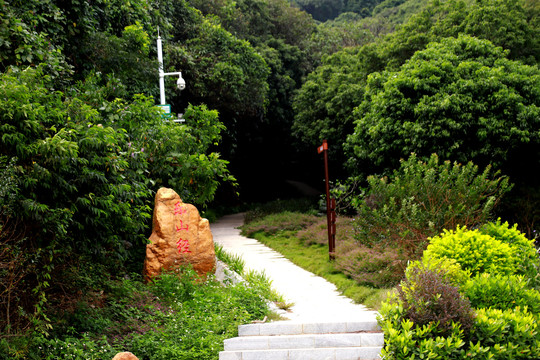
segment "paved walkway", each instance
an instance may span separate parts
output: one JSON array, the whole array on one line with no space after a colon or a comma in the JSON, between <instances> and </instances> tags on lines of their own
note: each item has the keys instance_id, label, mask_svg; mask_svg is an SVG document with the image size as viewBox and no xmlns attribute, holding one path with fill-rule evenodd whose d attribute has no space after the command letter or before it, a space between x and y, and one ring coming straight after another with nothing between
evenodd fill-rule
<instances>
[{"instance_id":1,"label":"paved walkway","mask_svg":"<svg viewBox=\"0 0 540 360\"><path fill-rule=\"evenodd\" d=\"M339 294L335 286L324 279L300 268L276 252L255 240L241 236L237 228L243 224L243 214L227 215L211 225L214 241L223 247L225 251L242 257L245 262L245 269L263 272L271 279L273 288L285 297L288 302L295 304L286 316L289 320L296 321L323 322L350 321L375 321L377 312L368 310L364 305L354 304L351 300Z\"/></svg>"}]
</instances>

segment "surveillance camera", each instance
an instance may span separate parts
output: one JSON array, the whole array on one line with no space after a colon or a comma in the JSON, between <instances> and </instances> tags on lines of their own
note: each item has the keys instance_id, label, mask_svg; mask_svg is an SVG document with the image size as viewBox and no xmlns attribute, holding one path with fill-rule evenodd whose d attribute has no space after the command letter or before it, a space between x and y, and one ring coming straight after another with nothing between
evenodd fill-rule
<instances>
[{"instance_id":1,"label":"surveillance camera","mask_svg":"<svg viewBox=\"0 0 540 360\"><path fill-rule=\"evenodd\" d=\"M181 72L177 81L177 88L180 90L184 90L186 86L185 80L182 77Z\"/></svg>"}]
</instances>

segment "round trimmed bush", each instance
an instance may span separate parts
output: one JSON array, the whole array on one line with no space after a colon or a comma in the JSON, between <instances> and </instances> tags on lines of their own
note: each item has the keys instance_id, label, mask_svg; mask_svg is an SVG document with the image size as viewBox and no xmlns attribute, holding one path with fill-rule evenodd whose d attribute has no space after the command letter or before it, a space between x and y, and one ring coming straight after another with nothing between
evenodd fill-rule
<instances>
[{"instance_id":1,"label":"round trimmed bush","mask_svg":"<svg viewBox=\"0 0 540 360\"><path fill-rule=\"evenodd\" d=\"M540 290L540 260L533 240L527 239L524 234L517 229L517 223L512 227L509 226L508 222L502 223L500 219L495 222L491 222L482 226L479 231L484 234L489 235L498 240L508 244L513 248L519 260L516 264L516 269L514 273L524 275L530 286Z\"/></svg>"},{"instance_id":2,"label":"round trimmed bush","mask_svg":"<svg viewBox=\"0 0 540 360\"><path fill-rule=\"evenodd\" d=\"M430 239L430 243L424 253L424 257L428 259L446 258L456 260L460 265L462 269L470 271L472 276L485 272L509 275L515 273L517 260L515 251L510 245L496 239L489 235L484 234L477 230L469 230L465 227L458 227L455 231L451 230L446 230L439 236L434 237Z\"/></svg>"}]
</instances>

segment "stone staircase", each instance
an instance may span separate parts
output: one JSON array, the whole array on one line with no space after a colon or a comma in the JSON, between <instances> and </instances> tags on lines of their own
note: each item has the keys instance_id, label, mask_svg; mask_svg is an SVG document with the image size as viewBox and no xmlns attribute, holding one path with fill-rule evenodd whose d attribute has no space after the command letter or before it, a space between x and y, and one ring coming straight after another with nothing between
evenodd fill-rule
<instances>
[{"instance_id":1,"label":"stone staircase","mask_svg":"<svg viewBox=\"0 0 540 360\"><path fill-rule=\"evenodd\" d=\"M371 360L380 359L380 352L384 344L383 334L375 321L307 323L286 321L279 322L243 325L239 326L239 337L224 340L224 350L219 355L219 360L320 360L324 359L333 360Z\"/></svg>"}]
</instances>

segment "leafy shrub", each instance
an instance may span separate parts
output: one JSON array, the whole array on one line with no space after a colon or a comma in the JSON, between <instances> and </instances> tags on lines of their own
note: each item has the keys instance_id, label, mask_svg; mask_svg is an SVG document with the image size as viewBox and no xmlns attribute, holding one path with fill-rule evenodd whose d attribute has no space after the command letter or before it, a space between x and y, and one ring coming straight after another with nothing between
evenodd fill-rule
<instances>
[{"instance_id":1,"label":"leafy shrub","mask_svg":"<svg viewBox=\"0 0 540 360\"><path fill-rule=\"evenodd\" d=\"M442 232L444 228L452 228L458 225L476 226L486 221L504 193L508 190L508 179L499 175L488 167L482 172L472 162L464 165L447 161L441 163L437 155L433 154L427 162L419 161L413 153L407 160L403 160L399 169L390 177L379 178L374 176L368 178L368 188L363 195L354 199L358 212L354 222L356 239L359 247L371 247L374 252L381 251L385 252L389 251L397 255L396 259L378 270L386 273L381 279L394 279L393 283L382 283L374 282L374 286L396 285L403 278L394 275L404 271L407 261L419 259L428 243L428 238ZM357 264L359 268L366 265L363 260Z\"/></svg>"},{"instance_id":2,"label":"leafy shrub","mask_svg":"<svg viewBox=\"0 0 540 360\"><path fill-rule=\"evenodd\" d=\"M390 323L384 323L382 327L385 334L385 345L381 352L382 359L401 359L401 360L421 358L432 359L453 359L460 358L464 344L463 336L458 324L453 324L451 335L445 336L433 336L435 325L432 324L421 327L415 327L413 322L409 320L404 320L396 326Z\"/></svg>"},{"instance_id":3,"label":"leafy shrub","mask_svg":"<svg viewBox=\"0 0 540 360\"><path fill-rule=\"evenodd\" d=\"M369 187L363 197L357 198L358 214L356 224L357 238L360 243L367 245L378 243L400 246L409 256L418 257L427 245L427 237L437 235L445 228L454 228L458 225L474 226L485 222L503 194L508 190L508 178L500 177L498 172L492 173L490 166L480 173L477 166L471 163L464 165L447 161L440 163L438 156L433 153L427 162L418 160L414 153L406 160L402 160L400 167L390 178L378 178L371 175L368 179Z\"/></svg>"},{"instance_id":4,"label":"leafy shrub","mask_svg":"<svg viewBox=\"0 0 540 360\"><path fill-rule=\"evenodd\" d=\"M256 294L262 298L277 302L284 302L282 295L276 292L271 286L272 282L267 276L264 272L259 272L252 270L244 272L243 276L249 285L253 290L253 293Z\"/></svg>"},{"instance_id":5,"label":"leafy shrub","mask_svg":"<svg viewBox=\"0 0 540 360\"><path fill-rule=\"evenodd\" d=\"M463 270L460 264L456 260L447 258L424 258L420 261L416 261L410 262L407 268L407 273L414 270L419 272L423 269L428 269L436 272L452 285L460 288L470 280L471 275L469 271Z\"/></svg>"},{"instance_id":6,"label":"leafy shrub","mask_svg":"<svg viewBox=\"0 0 540 360\"><path fill-rule=\"evenodd\" d=\"M411 262L406 271L406 277L396 295L388 299L381 308L379 321L385 333L385 346L382 353L392 358L420 358L463 359L467 358L490 359L537 359L540 355L540 335L537 322L540 311L540 292L530 287L530 280L524 275L514 275L527 267L515 266L523 254L530 253L534 264L534 256L530 251L532 244L515 227L509 228L508 224L498 221L485 225L474 231L459 226L455 231L447 231L432 239L421 262ZM441 304L466 302L460 308L467 309L459 319L451 319L451 315L458 315L460 311L437 307ZM430 348L431 344L438 344L437 351Z\"/></svg>"},{"instance_id":7,"label":"leafy shrub","mask_svg":"<svg viewBox=\"0 0 540 360\"><path fill-rule=\"evenodd\" d=\"M530 286L540 289L540 257L534 244L534 240L528 240L517 228L517 223L512 227L509 226L508 222L502 223L500 219L495 222L491 222L484 225L478 230L482 233L489 235L498 240L508 244L515 250L516 257L520 259L516 264L516 269L515 273L524 275Z\"/></svg>"},{"instance_id":8,"label":"leafy shrub","mask_svg":"<svg viewBox=\"0 0 540 360\"><path fill-rule=\"evenodd\" d=\"M509 245L481 232L477 230L469 230L465 227L458 227L455 231L451 230L445 230L441 235L432 238L430 244L424 253L424 258L447 258L456 260L462 268L469 271L474 275L486 272L505 274L515 274L516 264L519 260L516 256L514 249Z\"/></svg>"},{"instance_id":9,"label":"leafy shrub","mask_svg":"<svg viewBox=\"0 0 540 360\"><path fill-rule=\"evenodd\" d=\"M399 297L403 305L404 313L404 317L410 320L417 326L436 324L436 333L443 335L451 334L454 324L458 324L466 334L472 326L474 317L469 300L465 298L460 294L459 289L448 282L444 277L444 270L440 269L435 270L420 266L414 266L407 269L407 278L398 288Z\"/></svg>"},{"instance_id":10,"label":"leafy shrub","mask_svg":"<svg viewBox=\"0 0 540 360\"><path fill-rule=\"evenodd\" d=\"M110 76L106 85L97 73L63 92L53 91L54 85L40 66L22 71L12 70L0 74L0 167L7 169L0 181L10 192L0 192L0 241L8 246L1 256L2 268L9 264L13 278L21 288L18 296L10 289L0 294L0 325L24 327L26 322L43 331L51 331L47 313L50 297L72 297L68 301L76 300L78 291L92 287L79 278L76 282L64 281L73 277L71 270L99 264L105 265L109 272L139 271L151 220L152 191L160 186L181 187L183 200L202 205L210 201L221 181L234 181L227 169L227 163L209 148L219 142L223 126L217 120L217 113L204 107L189 106L185 115L192 125L181 125L163 122L151 98L139 95L132 100L114 99L116 79ZM20 308L25 316L6 315L4 311ZM2 279L10 280L1 273Z\"/></svg>"},{"instance_id":11,"label":"leafy shrub","mask_svg":"<svg viewBox=\"0 0 540 360\"><path fill-rule=\"evenodd\" d=\"M493 274L486 273L480 274L469 280L463 287L463 292L471 302L472 306L476 308L493 308L503 310L513 309L520 306L523 310L526 306L529 312L540 315L540 292L536 290L528 288L526 280L522 276Z\"/></svg>"},{"instance_id":12,"label":"leafy shrub","mask_svg":"<svg viewBox=\"0 0 540 360\"><path fill-rule=\"evenodd\" d=\"M524 166L527 153L534 152L540 141L537 119L540 111L536 103L540 81L540 69L536 66L527 66L520 62L507 59L508 51L488 41L465 35L455 35L427 45L425 49L418 51L396 71L385 71L373 74L368 78L363 101L355 110L355 131L349 136L347 144L353 154L351 161L360 160L368 169L376 166L380 169L387 170L394 168L400 158L414 151L424 160L433 152L444 158L462 162L471 161L483 166L490 164L508 174L515 174L524 180L528 175L524 172L519 175L516 164ZM539 163L536 157L529 162L532 168L536 168ZM501 1L494 2L493 8L500 6Z\"/></svg>"},{"instance_id":13,"label":"leafy shrub","mask_svg":"<svg viewBox=\"0 0 540 360\"><path fill-rule=\"evenodd\" d=\"M15 159L16 197L0 207L11 207L11 217L0 220L4 224L10 222L21 240L17 242L15 252L31 254L33 265L28 269L25 261L19 261L12 270L16 273L25 268L25 278L18 284L23 285L26 295L14 299L13 308L21 307L27 314L37 314L47 324L46 309L49 295L55 290L60 294L76 292L69 283L62 285L62 292L53 286L60 283L64 272L72 264L86 261L106 263L112 269L132 258L134 245L146 243L144 230L150 217L148 180L131 168L120 148L126 142L125 132L93 122L98 119L97 111L73 99L65 99L61 93L50 90L50 80L40 67L23 71L9 71L1 75L0 130L3 135L0 141L0 153ZM78 103L76 114L71 111L73 103ZM53 268L55 276L51 276Z\"/></svg>"},{"instance_id":14,"label":"leafy shrub","mask_svg":"<svg viewBox=\"0 0 540 360\"><path fill-rule=\"evenodd\" d=\"M463 332L460 328L459 324L452 322L450 333L445 336L441 336L436 322L432 322L426 325L418 326L409 319L405 318L405 309L400 299L395 294L388 298L382 305L378 321L384 333L385 339L385 344L381 352L381 356L385 359L400 359L404 360L409 359L423 358L430 359L440 359L459 358L465 344Z\"/></svg>"},{"instance_id":15,"label":"leafy shrub","mask_svg":"<svg viewBox=\"0 0 540 360\"><path fill-rule=\"evenodd\" d=\"M518 308L505 310L495 309L478 309L473 332L473 336L471 344L476 343L476 347L471 346L466 355L470 358L479 358L499 360L514 359L538 359L540 356L540 337L538 322L534 315L517 307Z\"/></svg>"},{"instance_id":16,"label":"leafy shrub","mask_svg":"<svg viewBox=\"0 0 540 360\"><path fill-rule=\"evenodd\" d=\"M483 274L469 280L462 288L465 297L459 294L458 288L450 285L451 273L445 271L443 267L434 270L434 263L423 264L415 261L407 269L407 280L402 283L402 287L382 304L378 320L385 335L385 345L382 351L383 356L392 359L409 359L416 358L439 359L537 359L540 355L540 341L538 323L539 292L527 288L525 281L520 277L514 276ZM465 312L457 311L454 315L461 313L461 318L456 317L441 328L449 316L445 316L446 309L437 308L442 298L442 304L463 304L459 306ZM473 311L470 304L475 307L491 306L500 308L480 308Z\"/></svg>"},{"instance_id":17,"label":"leafy shrub","mask_svg":"<svg viewBox=\"0 0 540 360\"><path fill-rule=\"evenodd\" d=\"M240 275L244 272L245 262L241 256L232 254L225 251L222 246L217 244L214 245L215 249L215 253L217 258L227 264L230 269Z\"/></svg>"},{"instance_id":18,"label":"leafy shrub","mask_svg":"<svg viewBox=\"0 0 540 360\"><path fill-rule=\"evenodd\" d=\"M378 320L385 335L385 344L381 354L383 358L396 359L411 359L415 358L438 359L491 359L495 360L518 359L537 359L540 355L540 345L538 324L533 314L518 308L506 310L492 309L480 309L476 311L476 316L468 338L465 336L458 323L453 323L450 333L445 336L440 336L435 323L418 327L412 320L404 318L404 307L395 295L383 304Z\"/></svg>"}]
</instances>

